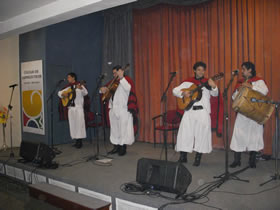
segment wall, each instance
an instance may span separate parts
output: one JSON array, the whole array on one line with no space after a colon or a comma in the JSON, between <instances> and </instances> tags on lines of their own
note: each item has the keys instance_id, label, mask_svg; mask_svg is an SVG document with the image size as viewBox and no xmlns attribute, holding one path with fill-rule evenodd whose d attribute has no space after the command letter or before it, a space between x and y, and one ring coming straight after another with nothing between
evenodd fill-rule
<instances>
[{"instance_id":1,"label":"wall","mask_svg":"<svg viewBox=\"0 0 280 210\"><path fill-rule=\"evenodd\" d=\"M89 96L92 98L93 91L96 87L96 78L100 75L102 66L103 31L103 13L96 13L84 16L68 21L50 26L46 28L46 36L47 86L47 97L55 86L58 81L66 77L67 73L74 72L78 75L78 80L86 80L89 93ZM67 121L59 121L58 104L59 98L55 96L54 101L54 142L57 144L69 142L70 139L68 123ZM51 104L48 104L48 114L50 109ZM64 83L59 87L61 88L67 83ZM93 110L93 103L91 107Z\"/></svg>"},{"instance_id":2,"label":"wall","mask_svg":"<svg viewBox=\"0 0 280 210\"><path fill-rule=\"evenodd\" d=\"M45 55L45 47L46 43L45 39L45 28L42 28L37 30L20 35L19 40L19 61L20 63L25 62L37 60L43 60L43 64L44 94L44 102L46 105L46 88L47 90L46 81L46 67L45 62L46 64ZM35 134L27 132L22 132L22 140L25 141L39 142L48 143L48 122L46 118L46 117L45 117L45 131L46 135L43 135ZM47 110L46 106L44 106L44 110L45 114L47 117Z\"/></svg>"},{"instance_id":3,"label":"wall","mask_svg":"<svg viewBox=\"0 0 280 210\"><path fill-rule=\"evenodd\" d=\"M102 65L103 30L103 29L103 17L102 13L95 13L90 15L84 16L57 24L21 35L20 38L20 62L43 59L44 85L45 119L46 136L23 132L23 140L29 141L42 142L47 144L51 144L51 132L50 128L51 118L51 101L47 102L47 99L55 88L58 81L66 77L67 73L74 72L78 75L78 80L86 80L88 85L89 95L91 96L96 85L96 80L101 71ZM64 121L63 122L59 121L58 104L59 100L55 92L53 103L54 117L54 144L66 143L70 141L68 122ZM67 83L63 83L57 90L62 88Z\"/></svg>"},{"instance_id":4,"label":"wall","mask_svg":"<svg viewBox=\"0 0 280 210\"><path fill-rule=\"evenodd\" d=\"M14 36L0 41L0 97L0 107L4 106L7 107L10 98L11 90L8 86L15 83L19 84L19 36ZM20 104L19 87L16 87L14 93L12 102L13 110L12 109L13 119L12 121L13 125L13 146L19 146L21 142ZM9 147L10 145L10 123L8 122L6 129L6 142ZM1 125L0 134L0 148L3 144L3 134L2 125Z\"/></svg>"}]
</instances>

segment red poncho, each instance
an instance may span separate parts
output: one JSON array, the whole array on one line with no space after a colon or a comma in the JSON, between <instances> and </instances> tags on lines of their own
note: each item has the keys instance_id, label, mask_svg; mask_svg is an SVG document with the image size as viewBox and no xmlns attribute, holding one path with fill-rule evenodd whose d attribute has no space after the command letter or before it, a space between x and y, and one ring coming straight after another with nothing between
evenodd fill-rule
<instances>
[{"instance_id":1,"label":"red poncho","mask_svg":"<svg viewBox=\"0 0 280 210\"><path fill-rule=\"evenodd\" d=\"M243 83L246 81L243 77L242 79L238 80L236 86L235 84L234 93L242 84ZM261 78L256 76L254 77L253 77L247 80L247 83L250 83L255 82L259 80L264 80Z\"/></svg>"}]
</instances>

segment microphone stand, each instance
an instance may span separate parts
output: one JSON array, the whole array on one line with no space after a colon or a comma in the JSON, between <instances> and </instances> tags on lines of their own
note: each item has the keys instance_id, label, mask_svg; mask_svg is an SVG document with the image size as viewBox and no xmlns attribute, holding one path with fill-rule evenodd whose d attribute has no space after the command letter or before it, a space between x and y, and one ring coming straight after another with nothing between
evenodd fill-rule
<instances>
[{"instance_id":1,"label":"microphone stand","mask_svg":"<svg viewBox=\"0 0 280 210\"><path fill-rule=\"evenodd\" d=\"M235 176L249 168L247 167L246 167L238 171L231 173L229 171L228 157L229 149L229 134L230 132L229 127L229 123L228 104L228 91L234 79L234 76L238 74L233 74L235 75L232 75L230 80L226 87L225 88L223 93L224 107L224 113L225 131L226 135L223 135L223 137L225 144L225 171L223 174L216 176L213 177L221 180L220 184L217 187L219 188L222 184L229 180L235 180L245 182L249 182L249 180L245 180L238 178L240 177Z\"/></svg>"},{"instance_id":2,"label":"microphone stand","mask_svg":"<svg viewBox=\"0 0 280 210\"><path fill-rule=\"evenodd\" d=\"M260 186L262 186L272 181L277 180L277 181L280 180L280 176L278 168L278 156L279 150L278 146L279 136L279 110L280 100L279 102L273 101L264 101L259 103L264 103L275 104L275 126L276 124L275 133L275 172L273 176L270 177L272 178L268 180L263 183L260 184ZM257 100L256 102L258 102Z\"/></svg>"},{"instance_id":3,"label":"microphone stand","mask_svg":"<svg viewBox=\"0 0 280 210\"><path fill-rule=\"evenodd\" d=\"M165 90L161 98L161 103L164 103L164 109L163 113L160 114L163 116L164 135L164 140L165 156L165 161L169 160L168 159L167 152L168 148L167 150L167 134L166 130L167 122L166 124L167 110L167 92L171 84L171 83L176 75L177 74L173 73L170 78L166 89Z\"/></svg>"},{"instance_id":4,"label":"microphone stand","mask_svg":"<svg viewBox=\"0 0 280 210\"><path fill-rule=\"evenodd\" d=\"M13 88L12 89L9 102L8 108L7 115L10 119L10 141L11 145L10 158L14 158L13 146L12 131L12 117L13 119L12 112L13 106L11 105L12 101L12 99L15 87L17 86L15 85L9 87ZM6 123L2 126L6 127ZM9 116L10 113L10 118Z\"/></svg>"},{"instance_id":5,"label":"microphone stand","mask_svg":"<svg viewBox=\"0 0 280 210\"><path fill-rule=\"evenodd\" d=\"M54 121L53 123L54 119L53 120L54 113L53 108L54 104L53 103L54 99L54 95L57 91L58 88L63 81L64 83L64 80L59 80L61 81L58 81L55 87L48 98L47 99L47 104L50 100L51 106L51 116L50 114L51 120L50 119L51 123L51 146L52 150L56 153L54 154L61 154L62 152L56 148L54 146L53 133L54 135L53 129L54 131L54 125L53 127Z\"/></svg>"},{"instance_id":6,"label":"microphone stand","mask_svg":"<svg viewBox=\"0 0 280 210\"><path fill-rule=\"evenodd\" d=\"M93 160L97 160L101 159L99 157L100 150L99 139L98 122L97 117L101 115L96 111L96 104L94 104L94 111L93 109L94 117L94 123L96 126L96 134L97 138L96 142L97 146L97 151L95 155L92 155L87 158L86 162ZM96 88L95 89L92 96L92 101L95 102L97 101L97 96L99 95L99 91L102 82L105 77L104 75L101 75L98 79ZM94 154L94 151L93 152Z\"/></svg>"}]
</instances>

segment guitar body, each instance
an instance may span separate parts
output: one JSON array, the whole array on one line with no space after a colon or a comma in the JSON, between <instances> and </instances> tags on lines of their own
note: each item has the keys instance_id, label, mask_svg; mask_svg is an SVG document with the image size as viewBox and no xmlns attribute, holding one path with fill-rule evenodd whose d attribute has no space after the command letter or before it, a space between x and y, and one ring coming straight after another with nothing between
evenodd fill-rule
<instances>
[{"instance_id":1,"label":"guitar body","mask_svg":"<svg viewBox=\"0 0 280 210\"><path fill-rule=\"evenodd\" d=\"M64 107L68 107L71 103L73 99L74 101L76 94L75 89L70 88L62 92L65 93L69 96L68 97L62 98L61 97L62 104Z\"/></svg>"},{"instance_id":2,"label":"guitar body","mask_svg":"<svg viewBox=\"0 0 280 210\"><path fill-rule=\"evenodd\" d=\"M177 104L179 108L179 109L188 111L193 105L195 103L201 100L202 96L202 89L203 87L208 85L208 82L205 83L201 83L198 87L196 84L192 84L189 88L183 89L180 91L190 91L191 95L189 97L185 97L181 98L177 97ZM217 74L210 78L214 81L222 79L224 76L224 72L223 74L222 72Z\"/></svg>"},{"instance_id":3,"label":"guitar body","mask_svg":"<svg viewBox=\"0 0 280 210\"><path fill-rule=\"evenodd\" d=\"M107 86L109 90L108 92L107 90L107 92L103 94L101 99L104 103L104 101L109 101L110 99L114 94L118 87L119 83L119 82L118 78L114 78L111 83ZM125 71L127 71L130 65L131 64L127 64L123 69Z\"/></svg>"},{"instance_id":4,"label":"guitar body","mask_svg":"<svg viewBox=\"0 0 280 210\"><path fill-rule=\"evenodd\" d=\"M184 92L187 91L193 92L190 97L177 98L177 100L178 108L182 110L188 110L192 107L194 103L201 100L202 96L202 92L201 88L198 88L198 86L194 84L193 84L188 88L180 90Z\"/></svg>"},{"instance_id":5,"label":"guitar body","mask_svg":"<svg viewBox=\"0 0 280 210\"><path fill-rule=\"evenodd\" d=\"M118 87L119 83L120 82L115 81L110 87L109 91L108 91L102 95L102 101L109 101L112 96L115 92Z\"/></svg>"}]
</instances>

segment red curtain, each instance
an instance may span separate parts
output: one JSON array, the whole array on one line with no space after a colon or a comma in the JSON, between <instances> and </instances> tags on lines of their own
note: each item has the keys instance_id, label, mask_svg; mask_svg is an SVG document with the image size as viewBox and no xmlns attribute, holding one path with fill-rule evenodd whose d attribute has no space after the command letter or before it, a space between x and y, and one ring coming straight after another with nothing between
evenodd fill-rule
<instances>
[{"instance_id":1,"label":"red curtain","mask_svg":"<svg viewBox=\"0 0 280 210\"><path fill-rule=\"evenodd\" d=\"M280 95L278 91L280 87L280 75L279 71L280 61L280 1L276 0L214 0L209 3L188 7L161 5L142 10L135 10L133 27L134 49L135 81L140 110L140 126L139 139L143 141L152 142L153 138L152 117L161 113L160 98L168 82L170 72L177 71L178 73L168 93L168 109L176 109L176 101L171 89L178 85L184 79L193 75L192 67L195 62L201 60L207 64L207 76L211 76L219 72L225 72L225 78L217 84L222 91L231 76L231 71L240 67L241 63L248 60L254 62L256 66L257 75L264 78L270 90L270 96L275 100L280 100ZM272 153L272 140L275 128L274 116L265 124L265 153ZM223 141L213 133L213 147L223 147ZM236 114L231 108L231 101L229 105L230 115L230 126L232 131ZM229 99L232 92L232 87L229 92Z\"/></svg>"}]
</instances>

